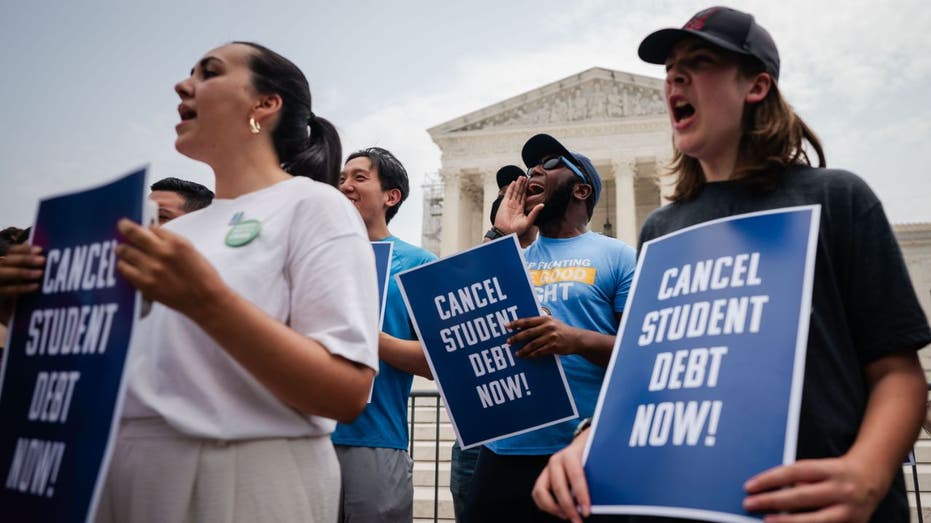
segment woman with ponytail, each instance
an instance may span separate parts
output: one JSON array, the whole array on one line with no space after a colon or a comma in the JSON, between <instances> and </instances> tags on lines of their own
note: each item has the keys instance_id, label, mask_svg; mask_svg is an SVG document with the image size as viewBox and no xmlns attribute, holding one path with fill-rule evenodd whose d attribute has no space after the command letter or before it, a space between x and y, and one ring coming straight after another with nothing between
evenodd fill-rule
<instances>
[{"instance_id":1,"label":"woman with ponytail","mask_svg":"<svg viewBox=\"0 0 931 523\"><path fill-rule=\"evenodd\" d=\"M117 248L118 270L155 305L139 324L127 365L127 390L118 439L96 516L98 522L278 521L335 522L339 497L339 466L329 436L338 421L350 422L365 406L377 365L377 288L373 255L359 212L334 188L341 162L340 140L331 123L313 113L307 80L294 63L258 44L237 42L209 51L175 88L179 98L176 148L182 154L210 165L215 175L216 198L210 206L151 229L123 219L118 226L126 241ZM10 296L34 289L19 278L40 279L41 256L23 249L0 263L0 295Z\"/></svg>"},{"instance_id":2,"label":"woman with ponytail","mask_svg":"<svg viewBox=\"0 0 931 523\"><path fill-rule=\"evenodd\" d=\"M303 176L336 186L341 168L341 144L335 127L327 120L314 114L311 108L311 95L307 81L299 69L289 60L261 45L249 42L233 42L233 46L244 46L252 50L248 65L251 72L251 83L256 92L262 94L277 94L281 99L283 108L274 129L270 131L273 145L283 170L295 176Z\"/></svg>"}]
</instances>

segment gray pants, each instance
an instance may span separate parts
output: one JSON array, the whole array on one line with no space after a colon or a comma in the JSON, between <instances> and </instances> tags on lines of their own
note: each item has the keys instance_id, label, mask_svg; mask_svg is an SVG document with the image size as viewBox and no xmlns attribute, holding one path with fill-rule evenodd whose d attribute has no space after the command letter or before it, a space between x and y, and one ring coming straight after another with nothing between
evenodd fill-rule
<instances>
[{"instance_id":1,"label":"gray pants","mask_svg":"<svg viewBox=\"0 0 931 523\"><path fill-rule=\"evenodd\" d=\"M399 522L410 523L413 518L412 462L406 450L395 449L345 446L337 445L335 447L341 470L342 484L340 499L339 522L344 523Z\"/></svg>"},{"instance_id":2,"label":"gray pants","mask_svg":"<svg viewBox=\"0 0 931 523\"><path fill-rule=\"evenodd\" d=\"M159 418L123 420L95 519L95 523L174 523L207 522L249 523L269 521L303 523L331 523L336 517L339 468L329 436L248 440L226 442L188 437L177 432Z\"/></svg>"}]
</instances>

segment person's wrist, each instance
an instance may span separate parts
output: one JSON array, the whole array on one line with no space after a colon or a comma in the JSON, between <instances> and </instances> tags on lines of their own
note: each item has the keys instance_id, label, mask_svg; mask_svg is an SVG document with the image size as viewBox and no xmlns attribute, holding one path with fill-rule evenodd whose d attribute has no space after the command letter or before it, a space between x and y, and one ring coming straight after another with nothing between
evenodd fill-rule
<instances>
[{"instance_id":1,"label":"person's wrist","mask_svg":"<svg viewBox=\"0 0 931 523\"><path fill-rule=\"evenodd\" d=\"M575 439L584 432L590 428L593 420L592 418L584 418L576 427L573 433L573 440Z\"/></svg>"},{"instance_id":2,"label":"person's wrist","mask_svg":"<svg viewBox=\"0 0 931 523\"><path fill-rule=\"evenodd\" d=\"M852 448L845 454L838 458L849 471L869 483L868 492L875 492L879 493L886 492L891 484L898 469L898 464L902 461L897 459L890 463L889 459L877 458L873 453L865 452L862 447Z\"/></svg>"},{"instance_id":3,"label":"person's wrist","mask_svg":"<svg viewBox=\"0 0 931 523\"><path fill-rule=\"evenodd\" d=\"M207 286L198 293L196 299L184 301L185 306L176 309L202 327L205 331L210 332L210 328L216 328L228 320L229 309L233 307L239 297L235 292L221 281Z\"/></svg>"},{"instance_id":4,"label":"person's wrist","mask_svg":"<svg viewBox=\"0 0 931 523\"><path fill-rule=\"evenodd\" d=\"M490 240L494 240L502 237L507 234L496 226L492 226L485 234L484 237Z\"/></svg>"}]
</instances>

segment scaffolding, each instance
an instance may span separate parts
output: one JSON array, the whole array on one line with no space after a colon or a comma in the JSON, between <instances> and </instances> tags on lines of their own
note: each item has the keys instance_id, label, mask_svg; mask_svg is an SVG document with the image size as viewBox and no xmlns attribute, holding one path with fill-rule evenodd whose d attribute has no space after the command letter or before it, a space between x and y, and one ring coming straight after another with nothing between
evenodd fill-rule
<instances>
[{"instance_id":1,"label":"scaffolding","mask_svg":"<svg viewBox=\"0 0 931 523\"><path fill-rule=\"evenodd\" d=\"M438 172L430 172L425 175L422 187L423 191L423 210L421 246L439 256L441 243L443 206L444 202L444 188L442 180Z\"/></svg>"}]
</instances>

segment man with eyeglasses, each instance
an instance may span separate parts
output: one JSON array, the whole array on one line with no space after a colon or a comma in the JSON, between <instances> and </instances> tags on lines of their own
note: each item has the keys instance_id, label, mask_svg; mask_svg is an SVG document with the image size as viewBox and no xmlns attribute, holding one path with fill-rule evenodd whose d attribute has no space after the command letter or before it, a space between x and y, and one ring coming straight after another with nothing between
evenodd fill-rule
<instances>
[{"instance_id":1,"label":"man with eyeglasses","mask_svg":"<svg viewBox=\"0 0 931 523\"><path fill-rule=\"evenodd\" d=\"M498 211L494 227L485 235L489 240L512 232L520 235L534 224L540 229L537 239L523 252L538 301L551 314L515 320L508 327L515 331L507 343L520 347L516 356L531 358L558 354L579 412L579 418L487 444L481 451L471 487L464 521L559 521L536 508L531 497L533 485L551 455L570 443L580 419L592 417L636 265L636 250L621 241L589 231L588 225L602 189L600 175L587 157L570 151L551 135L538 134L527 141L522 150L522 159L528 168L527 175L510 184Z\"/></svg>"}]
</instances>

